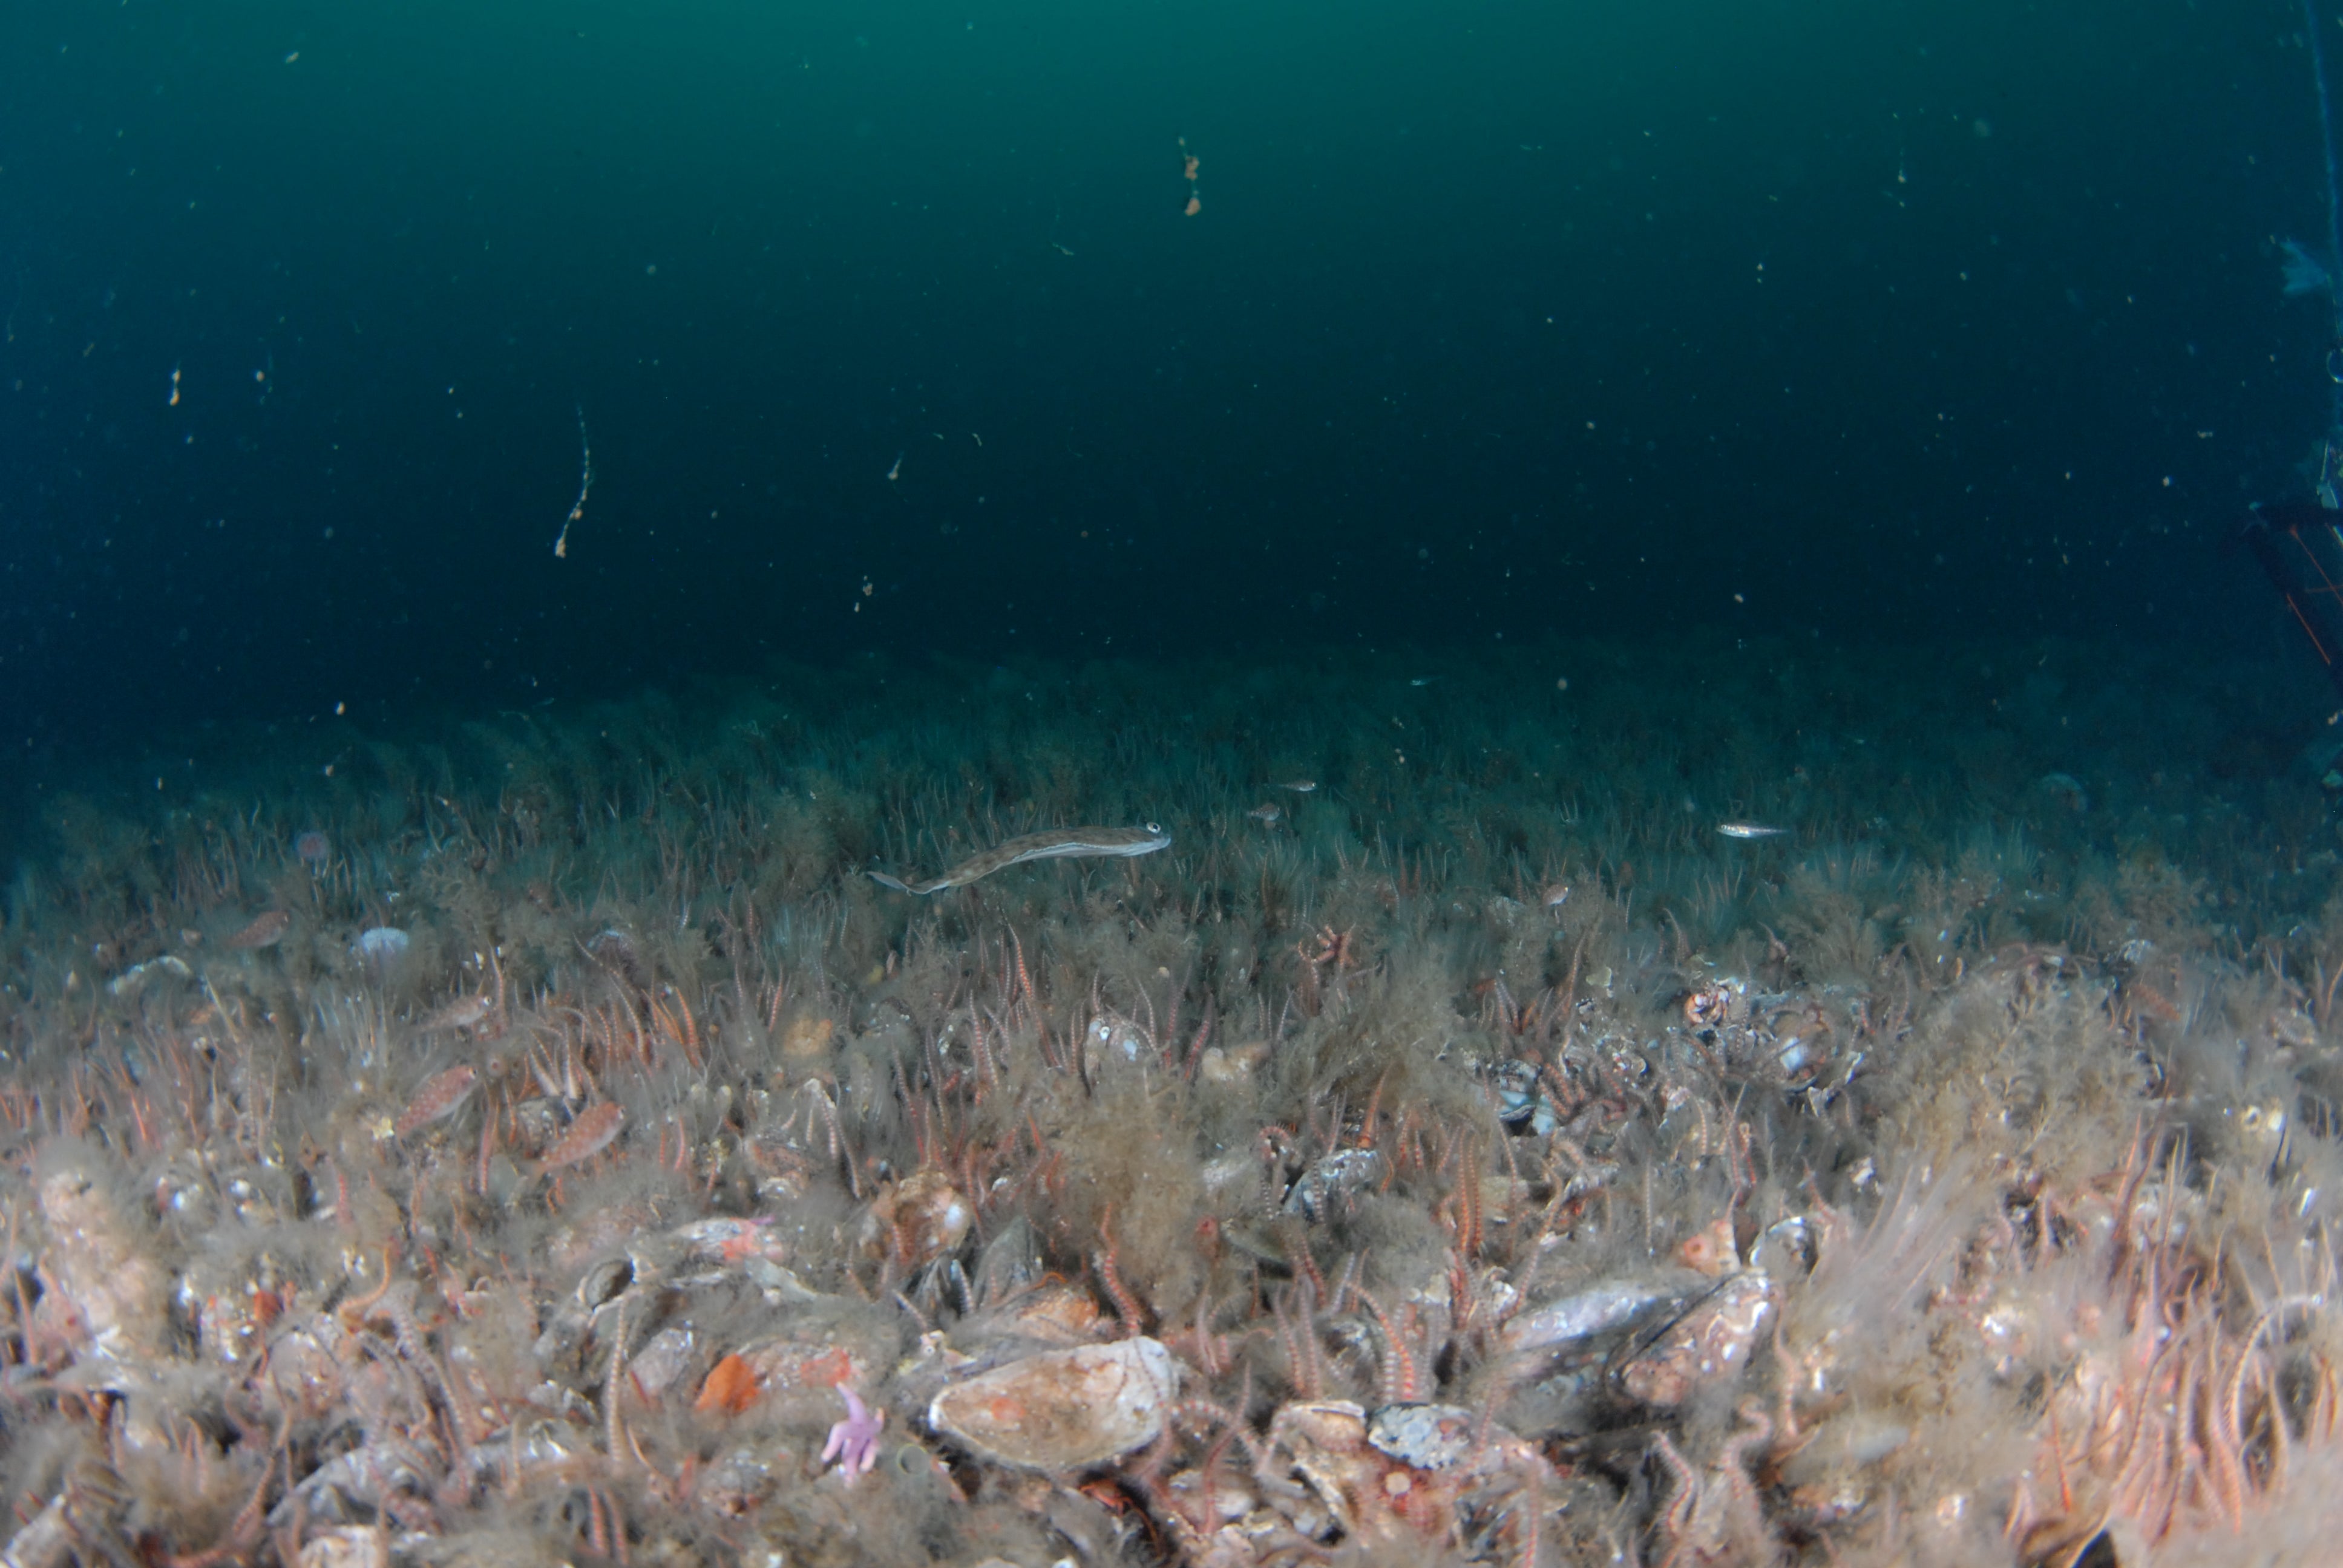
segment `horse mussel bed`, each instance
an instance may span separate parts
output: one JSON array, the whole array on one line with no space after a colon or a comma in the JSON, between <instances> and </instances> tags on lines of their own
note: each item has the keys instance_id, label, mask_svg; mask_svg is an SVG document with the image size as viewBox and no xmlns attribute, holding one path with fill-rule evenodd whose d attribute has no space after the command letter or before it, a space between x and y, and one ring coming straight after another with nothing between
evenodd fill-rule
<instances>
[{"instance_id":1,"label":"horse mussel bed","mask_svg":"<svg viewBox=\"0 0 2343 1568\"><path fill-rule=\"evenodd\" d=\"M862 873L948 861L1054 820L1141 820L1110 790L1018 812L772 765L769 797L673 768L566 816L522 784L216 819L212 833L127 835L118 899L56 888L13 906L0 1145L0 1478L14 1513L5 1563L1167 1563L2116 1564L2325 1562L2343 1512L2343 1343L2328 1215L2338 1197L2334 954L2237 936L2153 864L2058 849L2077 806L2021 779L2009 795L2045 825L1975 834L1936 858L1815 830L1743 844L1677 818L1553 804L1551 835L1403 849L1375 823L1427 806L1358 772L1249 810L1299 769L1264 757L1248 781L1208 790L1156 855L1021 865L921 900Z\"/></svg>"}]
</instances>

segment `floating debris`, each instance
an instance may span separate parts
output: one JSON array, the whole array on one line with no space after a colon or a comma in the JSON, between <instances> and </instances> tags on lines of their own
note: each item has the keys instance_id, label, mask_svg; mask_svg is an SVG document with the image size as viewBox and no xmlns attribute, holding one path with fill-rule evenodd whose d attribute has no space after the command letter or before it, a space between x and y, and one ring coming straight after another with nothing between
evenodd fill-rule
<instances>
[{"instance_id":1,"label":"floating debris","mask_svg":"<svg viewBox=\"0 0 2343 1568\"><path fill-rule=\"evenodd\" d=\"M2288 298L2326 291L2331 288L2330 276L2327 267L2309 249L2291 239L2281 240L2282 294Z\"/></svg>"}]
</instances>

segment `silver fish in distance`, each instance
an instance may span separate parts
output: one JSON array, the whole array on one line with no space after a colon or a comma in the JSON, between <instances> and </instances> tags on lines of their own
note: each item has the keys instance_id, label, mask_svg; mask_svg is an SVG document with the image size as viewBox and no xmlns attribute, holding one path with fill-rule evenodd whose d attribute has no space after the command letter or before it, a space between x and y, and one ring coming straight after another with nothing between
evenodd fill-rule
<instances>
[{"instance_id":1,"label":"silver fish in distance","mask_svg":"<svg viewBox=\"0 0 2343 1568\"><path fill-rule=\"evenodd\" d=\"M1168 848L1172 837L1158 824L1151 822L1140 828L1084 827L1047 830L1018 837L975 856L930 880L910 883L873 869L869 874L882 885L910 894L926 895L969 884L1014 864L1045 858L1137 857Z\"/></svg>"},{"instance_id":2,"label":"silver fish in distance","mask_svg":"<svg viewBox=\"0 0 2343 1568\"><path fill-rule=\"evenodd\" d=\"M1785 835L1790 830L1784 828L1743 821L1732 821L1720 824L1717 829L1720 834L1732 839L1748 840L1767 839Z\"/></svg>"}]
</instances>

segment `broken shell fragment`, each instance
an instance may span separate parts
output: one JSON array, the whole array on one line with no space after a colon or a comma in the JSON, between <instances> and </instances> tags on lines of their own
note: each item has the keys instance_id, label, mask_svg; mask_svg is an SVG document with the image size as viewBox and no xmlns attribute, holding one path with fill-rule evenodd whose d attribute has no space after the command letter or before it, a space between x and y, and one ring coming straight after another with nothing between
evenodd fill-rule
<instances>
[{"instance_id":1,"label":"broken shell fragment","mask_svg":"<svg viewBox=\"0 0 2343 1568\"><path fill-rule=\"evenodd\" d=\"M1353 1149L1333 1152L1313 1162L1292 1185L1282 1205L1284 1213L1305 1216L1312 1223L1322 1223L1339 1207L1381 1178L1382 1159L1373 1149Z\"/></svg>"},{"instance_id":2,"label":"broken shell fragment","mask_svg":"<svg viewBox=\"0 0 2343 1568\"><path fill-rule=\"evenodd\" d=\"M931 1169L915 1172L877 1197L865 1213L861 1227L861 1245L870 1254L886 1256L914 1269L958 1250L971 1231L974 1215L968 1201L941 1172Z\"/></svg>"},{"instance_id":3,"label":"broken shell fragment","mask_svg":"<svg viewBox=\"0 0 2343 1568\"><path fill-rule=\"evenodd\" d=\"M751 1398L769 1394L786 1404L813 1402L834 1414L837 1402L833 1391L842 1383L868 1386L882 1364L873 1344L867 1342L839 1342L830 1332L813 1332L763 1341L744 1346L736 1353L742 1366L739 1373L727 1373L728 1379L747 1375L757 1392Z\"/></svg>"},{"instance_id":4,"label":"broken shell fragment","mask_svg":"<svg viewBox=\"0 0 2343 1568\"><path fill-rule=\"evenodd\" d=\"M683 1247L689 1261L728 1266L760 1258L778 1263L786 1261L790 1252L785 1241L772 1232L770 1217L741 1218L717 1216L684 1224L669 1233Z\"/></svg>"},{"instance_id":5,"label":"broken shell fragment","mask_svg":"<svg viewBox=\"0 0 2343 1568\"><path fill-rule=\"evenodd\" d=\"M157 974L183 980L192 979L195 971L176 955L165 954L156 959L132 967L108 982L107 990L115 996L134 996Z\"/></svg>"},{"instance_id":6,"label":"broken shell fragment","mask_svg":"<svg viewBox=\"0 0 2343 1568\"><path fill-rule=\"evenodd\" d=\"M931 1401L929 1422L981 1458L1011 1466L1068 1472L1097 1464L1155 1441L1163 1431L1167 1411L1177 1392L1177 1369L1165 1345L1151 1338L1133 1339L1027 1357L945 1389Z\"/></svg>"},{"instance_id":7,"label":"broken shell fragment","mask_svg":"<svg viewBox=\"0 0 2343 1568\"><path fill-rule=\"evenodd\" d=\"M1804 1216L1791 1216L1761 1231L1749 1246L1750 1266L1772 1276L1795 1280L1811 1273L1818 1260L1818 1230Z\"/></svg>"},{"instance_id":8,"label":"broken shell fragment","mask_svg":"<svg viewBox=\"0 0 2343 1568\"><path fill-rule=\"evenodd\" d=\"M634 1385L645 1397L654 1401L680 1379L695 1357L696 1337L689 1326L661 1329L631 1355L625 1368Z\"/></svg>"},{"instance_id":9,"label":"broken shell fragment","mask_svg":"<svg viewBox=\"0 0 2343 1568\"><path fill-rule=\"evenodd\" d=\"M1204 1082L1216 1085L1235 1085L1249 1082L1257 1068L1268 1058L1268 1042L1258 1040L1232 1048L1211 1047L1204 1050L1199 1060L1197 1076Z\"/></svg>"},{"instance_id":10,"label":"broken shell fragment","mask_svg":"<svg viewBox=\"0 0 2343 1568\"><path fill-rule=\"evenodd\" d=\"M1768 1275L1754 1270L1732 1274L1656 1333L1631 1342L1614 1365L1617 1385L1633 1398L1649 1406L1670 1407L1680 1403L1703 1385L1736 1374L1746 1365L1752 1346L1776 1303L1776 1289Z\"/></svg>"},{"instance_id":11,"label":"broken shell fragment","mask_svg":"<svg viewBox=\"0 0 2343 1568\"><path fill-rule=\"evenodd\" d=\"M1454 1405L1433 1403L1405 1403L1383 1406L1373 1412L1367 1425L1366 1441L1374 1450L1420 1471L1443 1471L1458 1464L1471 1455L1480 1423L1476 1412Z\"/></svg>"},{"instance_id":12,"label":"broken shell fragment","mask_svg":"<svg viewBox=\"0 0 2343 1568\"><path fill-rule=\"evenodd\" d=\"M141 1362L159 1356L167 1330L169 1281L156 1257L156 1238L143 1213L118 1200L114 1188L96 1174L78 1169L63 1169L44 1178L36 1200L49 1241L36 1266L44 1293L40 1306L58 1326L61 1334L87 1339L103 1356Z\"/></svg>"},{"instance_id":13,"label":"broken shell fragment","mask_svg":"<svg viewBox=\"0 0 2343 1568\"><path fill-rule=\"evenodd\" d=\"M587 1270L579 1281L576 1292L578 1304L589 1312L610 1302L635 1282L634 1261L625 1254L602 1259Z\"/></svg>"},{"instance_id":14,"label":"broken shell fragment","mask_svg":"<svg viewBox=\"0 0 2343 1568\"><path fill-rule=\"evenodd\" d=\"M693 1408L704 1415L720 1412L738 1414L752 1404L761 1391L755 1373L738 1352L725 1355L709 1372Z\"/></svg>"},{"instance_id":15,"label":"broken shell fragment","mask_svg":"<svg viewBox=\"0 0 2343 1568\"><path fill-rule=\"evenodd\" d=\"M322 1530L303 1545L297 1559L297 1568L387 1568L390 1553L387 1533L380 1523L334 1527Z\"/></svg>"}]
</instances>

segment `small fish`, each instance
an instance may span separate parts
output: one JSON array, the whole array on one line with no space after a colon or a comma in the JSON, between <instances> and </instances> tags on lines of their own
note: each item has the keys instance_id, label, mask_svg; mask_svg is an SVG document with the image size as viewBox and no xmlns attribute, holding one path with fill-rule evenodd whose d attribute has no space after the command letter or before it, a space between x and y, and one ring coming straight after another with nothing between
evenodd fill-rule
<instances>
[{"instance_id":1,"label":"small fish","mask_svg":"<svg viewBox=\"0 0 2343 1568\"><path fill-rule=\"evenodd\" d=\"M907 454L900 453L885 475L886 479L891 482L899 480L902 461Z\"/></svg>"},{"instance_id":2,"label":"small fish","mask_svg":"<svg viewBox=\"0 0 2343 1568\"><path fill-rule=\"evenodd\" d=\"M494 1010L494 1000L485 994L458 999L425 1019L419 1026L426 1032L468 1030L478 1024Z\"/></svg>"},{"instance_id":3,"label":"small fish","mask_svg":"<svg viewBox=\"0 0 2343 1568\"><path fill-rule=\"evenodd\" d=\"M605 1101L578 1113L563 1137L550 1149L537 1169L540 1175L579 1163L603 1150L615 1139L625 1121L623 1110L616 1101Z\"/></svg>"},{"instance_id":4,"label":"small fish","mask_svg":"<svg viewBox=\"0 0 2343 1568\"><path fill-rule=\"evenodd\" d=\"M226 947L240 950L258 950L278 944L289 930L291 920L289 913L281 910L271 910L258 916L244 928L226 940Z\"/></svg>"},{"instance_id":5,"label":"small fish","mask_svg":"<svg viewBox=\"0 0 2343 1568\"><path fill-rule=\"evenodd\" d=\"M933 879L911 884L874 869L869 874L882 885L901 891L923 896L966 885L1014 864L1044 858L1138 857L1169 847L1172 836L1152 821L1140 828L1086 827L1050 830L1017 837L974 857Z\"/></svg>"},{"instance_id":6,"label":"small fish","mask_svg":"<svg viewBox=\"0 0 2343 1568\"><path fill-rule=\"evenodd\" d=\"M1734 821L1719 824L1717 831L1725 837L1745 840L1759 839L1785 835L1790 829L1751 822Z\"/></svg>"},{"instance_id":7,"label":"small fish","mask_svg":"<svg viewBox=\"0 0 2343 1568\"><path fill-rule=\"evenodd\" d=\"M1311 779L1300 779L1279 784L1275 787L1292 792L1305 794L1314 791L1318 787L1315 781Z\"/></svg>"},{"instance_id":8,"label":"small fish","mask_svg":"<svg viewBox=\"0 0 2343 1568\"><path fill-rule=\"evenodd\" d=\"M463 1104L478 1081L478 1072L470 1065L460 1065L437 1074L424 1083L392 1128L395 1136L403 1138L422 1127L454 1113Z\"/></svg>"},{"instance_id":9,"label":"small fish","mask_svg":"<svg viewBox=\"0 0 2343 1568\"><path fill-rule=\"evenodd\" d=\"M1283 816L1281 808L1274 804L1266 803L1250 810L1246 815L1251 819L1268 824L1274 824Z\"/></svg>"}]
</instances>

